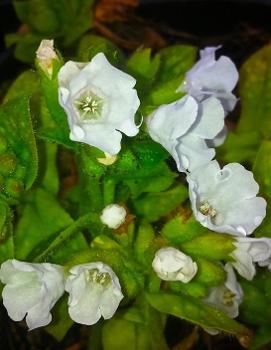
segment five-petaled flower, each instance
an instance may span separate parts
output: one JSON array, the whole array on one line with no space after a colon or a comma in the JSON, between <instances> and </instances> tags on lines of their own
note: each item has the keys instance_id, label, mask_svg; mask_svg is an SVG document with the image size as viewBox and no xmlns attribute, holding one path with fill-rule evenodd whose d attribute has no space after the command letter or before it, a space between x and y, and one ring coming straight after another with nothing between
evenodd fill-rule
<instances>
[{"instance_id":1,"label":"five-petaled flower","mask_svg":"<svg viewBox=\"0 0 271 350\"><path fill-rule=\"evenodd\" d=\"M69 294L69 298L68 303L69 307L68 311L70 316L75 322L88 325L95 324L102 316L104 319L108 319L112 317L116 311L123 296L118 278L112 269L107 265L101 262L93 262L75 266L70 269L69 273L70 273L66 281L65 289Z\"/></svg>"},{"instance_id":2,"label":"five-petaled flower","mask_svg":"<svg viewBox=\"0 0 271 350\"><path fill-rule=\"evenodd\" d=\"M217 161L211 161L208 165L202 166L187 176L189 187L189 194L194 214L197 220L204 226L214 231L218 232L244 236L249 235L260 225L266 214L266 201L261 197L256 197L259 190L259 186L254 179L253 174L238 163L231 163L225 166L221 170Z\"/></svg>"},{"instance_id":3,"label":"five-petaled flower","mask_svg":"<svg viewBox=\"0 0 271 350\"><path fill-rule=\"evenodd\" d=\"M66 112L70 129L70 136L71 140L85 143L94 146L111 155L117 154L120 150L121 146L122 132L128 136L135 136L138 132L138 128L135 124L134 117L140 103L135 88L136 80L131 76L112 66L108 61L103 53L99 53L88 63L81 63L69 61L61 68L58 76L59 82L59 102Z\"/></svg>"}]
</instances>

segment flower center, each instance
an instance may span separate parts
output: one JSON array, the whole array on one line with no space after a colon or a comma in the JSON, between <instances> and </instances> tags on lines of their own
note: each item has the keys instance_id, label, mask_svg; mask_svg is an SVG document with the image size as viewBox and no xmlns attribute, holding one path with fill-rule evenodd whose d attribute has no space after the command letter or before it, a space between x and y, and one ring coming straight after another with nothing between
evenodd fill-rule
<instances>
[{"instance_id":1,"label":"flower center","mask_svg":"<svg viewBox=\"0 0 271 350\"><path fill-rule=\"evenodd\" d=\"M110 277L109 273L103 272L101 272L97 269L93 269L86 271L86 278L87 282L90 282L99 284L103 286L104 286L108 285L111 281L111 277Z\"/></svg>"},{"instance_id":2,"label":"flower center","mask_svg":"<svg viewBox=\"0 0 271 350\"><path fill-rule=\"evenodd\" d=\"M201 203L199 207L200 212L204 215L209 216L212 218L214 218L217 214L217 212L215 208L213 208L207 201L202 203Z\"/></svg>"},{"instance_id":3,"label":"flower center","mask_svg":"<svg viewBox=\"0 0 271 350\"><path fill-rule=\"evenodd\" d=\"M235 296L235 295L236 294L231 291L227 289L224 293L223 298L223 304L228 307L234 306L233 305L233 300Z\"/></svg>"},{"instance_id":4,"label":"flower center","mask_svg":"<svg viewBox=\"0 0 271 350\"><path fill-rule=\"evenodd\" d=\"M87 92L77 98L74 102L74 104L80 115L80 118L84 121L94 119L98 119L100 116L102 111L103 103L103 99L98 96L90 91Z\"/></svg>"}]
</instances>

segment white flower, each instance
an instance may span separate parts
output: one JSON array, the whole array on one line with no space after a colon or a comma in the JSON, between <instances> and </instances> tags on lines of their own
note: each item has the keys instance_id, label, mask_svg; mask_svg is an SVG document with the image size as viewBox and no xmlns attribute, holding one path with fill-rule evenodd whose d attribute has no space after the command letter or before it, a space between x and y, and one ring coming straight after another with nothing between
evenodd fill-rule
<instances>
[{"instance_id":1,"label":"white flower","mask_svg":"<svg viewBox=\"0 0 271 350\"><path fill-rule=\"evenodd\" d=\"M200 51L200 60L186 73L185 80L178 90L186 92L194 97L199 101L201 101L207 97L213 96L217 98L221 101L226 112L228 112L234 109L237 99L232 93L232 91L236 85L239 77L238 72L233 62L227 56L221 56L217 61L215 58L215 52L220 46L216 47L208 47Z\"/></svg>"},{"instance_id":2,"label":"white flower","mask_svg":"<svg viewBox=\"0 0 271 350\"><path fill-rule=\"evenodd\" d=\"M21 321L26 315L26 322L30 330L49 324L53 318L50 311L60 297L64 292L64 276L62 267L48 263L36 264L21 262L14 259L8 260L2 264L0 272L0 280L6 285L3 290L3 303L11 319L15 321Z\"/></svg>"},{"instance_id":3,"label":"white flower","mask_svg":"<svg viewBox=\"0 0 271 350\"><path fill-rule=\"evenodd\" d=\"M69 298L68 302L69 308L69 315L75 322L88 325L96 324L102 315L104 319L109 319L114 315L123 296L118 278L111 268L101 262L94 262L75 266L70 269L70 274L66 281L65 289L69 294Z\"/></svg>"},{"instance_id":4,"label":"white flower","mask_svg":"<svg viewBox=\"0 0 271 350\"><path fill-rule=\"evenodd\" d=\"M257 263L262 266L268 265L267 261L271 258L271 238L256 238L241 237L237 238L234 244L236 248L231 255L235 260L232 264L236 269L240 275L248 280L252 280L256 272L255 263Z\"/></svg>"},{"instance_id":5,"label":"white flower","mask_svg":"<svg viewBox=\"0 0 271 350\"><path fill-rule=\"evenodd\" d=\"M54 49L54 40L49 40L43 39L45 40L42 40L36 52L37 63L40 65L41 69L51 77L53 72L53 61L59 59Z\"/></svg>"},{"instance_id":6,"label":"white flower","mask_svg":"<svg viewBox=\"0 0 271 350\"><path fill-rule=\"evenodd\" d=\"M125 221L126 215L127 214L125 208L117 204L112 204L108 205L104 208L100 217L101 221L110 228L115 229L116 229L122 225Z\"/></svg>"},{"instance_id":7,"label":"white flower","mask_svg":"<svg viewBox=\"0 0 271 350\"><path fill-rule=\"evenodd\" d=\"M193 261L190 256L186 255L179 250L172 247L160 248L156 253L153 261L152 266L158 277L163 280L170 281L180 281L184 283L188 283L189 281L193 279L197 272L198 268L196 262Z\"/></svg>"},{"instance_id":8,"label":"white flower","mask_svg":"<svg viewBox=\"0 0 271 350\"><path fill-rule=\"evenodd\" d=\"M224 127L224 112L222 106L218 100L214 98L207 99L201 103L197 103L193 97L187 95L179 100L170 104L161 106L151 114L147 121L148 129L149 133L153 140L161 144L173 157L176 162L179 172L192 171L198 167L209 162L215 156L215 151L207 146L206 140L211 140L215 138Z\"/></svg>"},{"instance_id":9,"label":"white flower","mask_svg":"<svg viewBox=\"0 0 271 350\"><path fill-rule=\"evenodd\" d=\"M199 168L187 176L187 180L189 184L189 194L194 214L197 220L204 226L214 231L219 232L245 236L251 234L261 223L266 214L266 201L260 197L256 197L259 190L259 186L253 178L253 174L238 163L231 163L227 165L221 170L217 161L211 161L210 163Z\"/></svg>"},{"instance_id":10,"label":"white flower","mask_svg":"<svg viewBox=\"0 0 271 350\"><path fill-rule=\"evenodd\" d=\"M134 117L140 103L135 88L136 79L114 67L109 63L103 53L99 53L88 63L81 63L69 61L61 68L58 76L59 80L59 102L66 111L70 128L70 136L71 140L85 143L96 147L112 155L117 154L120 150L120 144L122 136L121 131L128 136L135 136L138 132L138 128L134 122Z\"/></svg>"},{"instance_id":11,"label":"white flower","mask_svg":"<svg viewBox=\"0 0 271 350\"><path fill-rule=\"evenodd\" d=\"M238 317L239 311L239 306L243 299L243 292L241 287L237 280L232 267L228 262L224 267L224 268L227 273L227 278L225 282L221 285L217 287L211 288L209 295L204 299L206 303L226 313L229 317L234 318ZM214 335L220 332L213 329L206 329L207 332Z\"/></svg>"}]
</instances>

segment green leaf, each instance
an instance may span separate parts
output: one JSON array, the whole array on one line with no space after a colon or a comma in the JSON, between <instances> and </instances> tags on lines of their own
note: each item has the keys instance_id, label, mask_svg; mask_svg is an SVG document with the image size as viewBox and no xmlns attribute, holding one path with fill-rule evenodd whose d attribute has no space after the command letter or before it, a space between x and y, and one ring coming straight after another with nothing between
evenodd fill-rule
<instances>
[{"instance_id":1,"label":"green leaf","mask_svg":"<svg viewBox=\"0 0 271 350\"><path fill-rule=\"evenodd\" d=\"M174 180L178 175L170 170L168 166L163 162L160 167L159 172L153 174L147 177L134 179L128 179L123 181L124 184L128 186L131 192L132 198L136 198L143 193L154 193L161 192L166 190L173 184Z\"/></svg>"},{"instance_id":2,"label":"green leaf","mask_svg":"<svg viewBox=\"0 0 271 350\"><path fill-rule=\"evenodd\" d=\"M174 46L170 46L159 51L159 54L161 58L161 62L157 78L155 83L150 93L145 102L145 105L151 105L158 106L162 104L173 102L183 95L180 93L176 93L177 88L179 87L184 78L185 73L191 68L195 61L196 57L196 48L191 46L185 45L176 45Z\"/></svg>"},{"instance_id":3,"label":"green leaf","mask_svg":"<svg viewBox=\"0 0 271 350\"><path fill-rule=\"evenodd\" d=\"M124 55L121 50L110 41L103 37L91 34L86 34L88 35L83 36L79 43L77 51L77 55L78 61L83 62L89 62L97 53L103 52L112 65L117 66L124 61Z\"/></svg>"},{"instance_id":4,"label":"green leaf","mask_svg":"<svg viewBox=\"0 0 271 350\"><path fill-rule=\"evenodd\" d=\"M23 62L28 64L33 63L36 54L36 50L37 50L41 40L43 39L43 36L31 33L14 33L10 34L7 34L5 37L6 46L9 47L13 46L15 43L15 47L14 54L15 58Z\"/></svg>"},{"instance_id":5,"label":"green leaf","mask_svg":"<svg viewBox=\"0 0 271 350\"><path fill-rule=\"evenodd\" d=\"M229 260L229 254L235 249L234 242L234 238L229 235L218 233L214 233L210 232L195 238L190 241L182 243L180 249L187 254L192 256L196 258L205 258L211 260Z\"/></svg>"},{"instance_id":6,"label":"green leaf","mask_svg":"<svg viewBox=\"0 0 271 350\"><path fill-rule=\"evenodd\" d=\"M180 293L179 292L189 295L193 297L200 298L207 296L209 288L207 286L195 281L194 279L188 283L172 282L170 282L170 290L176 293Z\"/></svg>"},{"instance_id":7,"label":"green leaf","mask_svg":"<svg viewBox=\"0 0 271 350\"><path fill-rule=\"evenodd\" d=\"M127 349L127 344L129 344L129 349L140 350L169 350L164 337L164 317L155 310L149 307L145 300L141 305L136 301L135 306L130 307L127 311L121 312L114 318L106 322L103 328L102 336L103 342L104 350L123 350Z\"/></svg>"},{"instance_id":8,"label":"green leaf","mask_svg":"<svg viewBox=\"0 0 271 350\"><path fill-rule=\"evenodd\" d=\"M64 337L73 324L73 322L68 313L68 297L64 295L57 303L54 307L53 310L52 314L53 318L52 322L47 326L45 327L45 331L52 335L59 343Z\"/></svg>"},{"instance_id":9,"label":"green leaf","mask_svg":"<svg viewBox=\"0 0 271 350\"><path fill-rule=\"evenodd\" d=\"M165 293L146 294L146 296L148 301L152 307L161 312L175 316L193 323L199 325L204 328L214 328L226 332L234 334L246 334L247 330L244 326L232 319L222 312L208 305L196 298L193 298L186 295L181 295Z\"/></svg>"},{"instance_id":10,"label":"green leaf","mask_svg":"<svg viewBox=\"0 0 271 350\"><path fill-rule=\"evenodd\" d=\"M183 202L187 199L188 196L187 189L184 185L180 184L165 192L152 193L143 195L134 201L135 213L140 216L145 218L148 222L154 222L165 216L178 207Z\"/></svg>"},{"instance_id":11,"label":"green leaf","mask_svg":"<svg viewBox=\"0 0 271 350\"><path fill-rule=\"evenodd\" d=\"M16 258L20 260L32 260L41 251L45 249L50 245L51 241L57 237L59 232L70 226L73 222L72 218L65 211L60 205L53 195L40 188L39 188L28 195L17 225L15 231L15 238ZM53 250L49 257L51 262L62 263L68 260L73 254L86 248L87 244L81 233L80 232L68 241L63 241L60 249L54 253Z\"/></svg>"},{"instance_id":12,"label":"green leaf","mask_svg":"<svg viewBox=\"0 0 271 350\"><path fill-rule=\"evenodd\" d=\"M251 163L254 161L260 141L260 136L258 132L252 131L253 132L241 133L237 133L229 132L226 139L224 144L218 148L218 156L222 158L226 163L234 162L238 162L242 163L247 162Z\"/></svg>"},{"instance_id":13,"label":"green leaf","mask_svg":"<svg viewBox=\"0 0 271 350\"><path fill-rule=\"evenodd\" d=\"M155 55L153 59L151 57L151 49L140 48L133 53L127 61L126 66L128 73L130 74L137 80L136 87L140 97L144 97L146 90L150 88L150 87L154 81L160 65L160 58L159 54Z\"/></svg>"},{"instance_id":14,"label":"green leaf","mask_svg":"<svg viewBox=\"0 0 271 350\"><path fill-rule=\"evenodd\" d=\"M197 283L197 282L206 286L213 287L217 286L221 284L225 281L226 277L226 275L225 271L221 265L220 263L216 263L208 260L206 259L196 259L196 262L198 266L198 271L193 281Z\"/></svg>"},{"instance_id":15,"label":"green leaf","mask_svg":"<svg viewBox=\"0 0 271 350\"><path fill-rule=\"evenodd\" d=\"M256 332L254 336L252 344L250 348L251 350L255 350L264 347L264 345L266 345L271 342L271 331L269 323L268 325L261 326ZM268 349L267 347L266 349Z\"/></svg>"},{"instance_id":16,"label":"green leaf","mask_svg":"<svg viewBox=\"0 0 271 350\"><path fill-rule=\"evenodd\" d=\"M6 202L0 200L0 264L6 260L10 259L14 257L14 250L13 233L13 229L12 222L13 216L11 211L9 207Z\"/></svg>"},{"instance_id":17,"label":"green leaf","mask_svg":"<svg viewBox=\"0 0 271 350\"><path fill-rule=\"evenodd\" d=\"M196 221L190 212L184 211L179 213L173 218L166 223L163 227L161 231L161 235L167 239L170 243L175 244L180 244L189 241L198 236L207 233L208 229L205 228Z\"/></svg>"},{"instance_id":18,"label":"green leaf","mask_svg":"<svg viewBox=\"0 0 271 350\"><path fill-rule=\"evenodd\" d=\"M161 56L161 67L159 71L159 79L161 82L168 81L175 77L179 77L183 78L186 72L192 67L196 60L197 48L193 46L185 45L175 45L173 46L169 46L160 50L159 53Z\"/></svg>"},{"instance_id":19,"label":"green leaf","mask_svg":"<svg viewBox=\"0 0 271 350\"><path fill-rule=\"evenodd\" d=\"M245 280L241 280L241 285L244 292L244 297L241 305L240 306L240 315L241 319L248 323L256 326L270 324L271 318L270 300L265 296L264 292L255 283L255 281L251 282Z\"/></svg>"},{"instance_id":20,"label":"green leaf","mask_svg":"<svg viewBox=\"0 0 271 350\"><path fill-rule=\"evenodd\" d=\"M271 133L271 56L271 45L268 44L252 55L242 66L240 72L239 93L242 106L241 115L237 131L241 133L246 132L252 132L256 131L269 138Z\"/></svg>"},{"instance_id":21,"label":"green leaf","mask_svg":"<svg viewBox=\"0 0 271 350\"><path fill-rule=\"evenodd\" d=\"M30 97L33 93L39 90L39 83L37 73L31 70L29 70L20 74L11 85L5 97L4 102L17 98L22 96L22 95Z\"/></svg>"},{"instance_id":22,"label":"green leaf","mask_svg":"<svg viewBox=\"0 0 271 350\"><path fill-rule=\"evenodd\" d=\"M133 143L129 144L130 148L125 148L124 146L120 153L116 162L108 168L108 175L115 178L117 181L124 180L134 180L140 178L153 177L153 175L161 175L165 170L165 166L163 161L168 157L168 153L164 150L160 144L156 143L151 140L140 140L134 139ZM169 173L167 170L167 174Z\"/></svg>"},{"instance_id":23,"label":"green leaf","mask_svg":"<svg viewBox=\"0 0 271 350\"><path fill-rule=\"evenodd\" d=\"M123 350L127 349L127 344L129 344L129 350L137 350L136 339L136 328L134 323L123 319L114 319L107 321L103 328L102 341L103 339L103 350Z\"/></svg>"},{"instance_id":24,"label":"green leaf","mask_svg":"<svg viewBox=\"0 0 271 350\"><path fill-rule=\"evenodd\" d=\"M43 38L46 37L55 38L57 37L62 38L61 43L65 46L69 46L92 26L92 18L91 7L95 0L60 0L56 1L46 0L25 0L21 1L15 0L13 2L17 15L21 21L29 27L32 33Z\"/></svg>"},{"instance_id":25,"label":"green leaf","mask_svg":"<svg viewBox=\"0 0 271 350\"><path fill-rule=\"evenodd\" d=\"M259 183L261 193L264 193L271 197L271 160L270 156L271 152L271 141L265 141L262 142L260 147L257 153L253 166L253 173L257 182Z\"/></svg>"},{"instance_id":26,"label":"green leaf","mask_svg":"<svg viewBox=\"0 0 271 350\"><path fill-rule=\"evenodd\" d=\"M49 35L50 36L57 32L59 29L57 14L54 10L54 6L50 6L49 1L43 0L15 1L17 0L13 1L13 2L17 15L22 22L26 24L30 27L32 31L35 31L45 35Z\"/></svg>"},{"instance_id":27,"label":"green leaf","mask_svg":"<svg viewBox=\"0 0 271 350\"><path fill-rule=\"evenodd\" d=\"M92 27L92 16L93 18L92 11L92 7L95 1L93 0L61 0L61 6L59 6L59 10L58 14L62 16L63 26L62 24L63 29L64 45L69 46L75 42L79 37ZM54 2L54 4L58 4L58 2Z\"/></svg>"},{"instance_id":28,"label":"green leaf","mask_svg":"<svg viewBox=\"0 0 271 350\"><path fill-rule=\"evenodd\" d=\"M153 259L154 254L154 250L155 248L153 242L155 237L155 233L153 228L150 224L146 223L142 223L139 227L137 232L136 239L134 244L134 248L136 257L140 263L143 263L146 267L146 268L150 269L151 263Z\"/></svg>"},{"instance_id":29,"label":"green leaf","mask_svg":"<svg viewBox=\"0 0 271 350\"><path fill-rule=\"evenodd\" d=\"M2 242L0 240L0 265L6 260L14 258L14 244L13 237L11 234L8 238Z\"/></svg>"},{"instance_id":30,"label":"green leaf","mask_svg":"<svg viewBox=\"0 0 271 350\"><path fill-rule=\"evenodd\" d=\"M32 185L37 175L38 163L36 145L31 118L28 98L24 97L20 97L9 101L0 107L0 117L1 123L0 132L2 137L5 137L8 145L8 149L6 153L2 154L2 161L5 161L6 166L12 167L8 177L6 180L5 190L7 194L13 197L21 192L20 187L22 187L21 183L23 183L26 190L28 190Z\"/></svg>"}]
</instances>

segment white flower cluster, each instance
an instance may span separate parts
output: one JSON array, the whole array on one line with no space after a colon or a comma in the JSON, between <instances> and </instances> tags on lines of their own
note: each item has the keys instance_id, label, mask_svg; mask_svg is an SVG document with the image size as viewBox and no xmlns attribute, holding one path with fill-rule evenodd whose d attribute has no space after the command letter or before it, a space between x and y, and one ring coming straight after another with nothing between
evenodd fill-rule
<instances>
[{"instance_id":1,"label":"white flower cluster","mask_svg":"<svg viewBox=\"0 0 271 350\"><path fill-rule=\"evenodd\" d=\"M264 199L257 196L259 188L253 177L252 173L239 164L234 163L226 165L222 170L214 159L215 153L215 147L223 143L226 135L225 117L235 106L237 99L232 92L238 80L238 72L233 62L227 56L222 56L216 61L215 54L218 48L208 47L200 52L200 60L186 74L184 82L179 90L188 93L179 100L167 105L159 106L147 119L147 128L152 139L160 144L172 155L180 172L184 172L187 176L192 207L196 219L203 225L214 231L244 236L249 235L259 226L266 214L266 203ZM135 125L134 118L140 103L134 86L136 82L134 78L111 65L103 54L99 53L88 63L67 62L59 71L59 101L67 113L71 139L89 144L97 147L109 155L115 155L120 151L121 145L122 132L129 136L135 136L139 131L139 127Z\"/></svg>"},{"instance_id":2,"label":"white flower cluster","mask_svg":"<svg viewBox=\"0 0 271 350\"><path fill-rule=\"evenodd\" d=\"M232 254L234 262L225 266L228 277L224 285L213 289L206 300L227 312L232 317L236 317L242 294L241 288L234 275L231 265L245 278L252 279L255 274L255 263L271 268L271 240L267 238L256 239L247 237L260 225L266 214L266 201L257 195L259 188L252 173L239 164L235 163L228 164L221 169L215 158L215 148L224 142L227 132L224 120L228 113L234 109L237 99L232 92L238 81L238 72L233 62L226 55L216 59L215 54L218 47L208 47L200 51L200 60L186 73L184 81L178 90L187 94L173 103L159 106L147 119L146 123L149 134L154 141L160 143L173 157L179 171L185 173L189 187L189 194L195 218L204 226L214 231L234 235L236 248ZM97 54L89 64L67 62L59 73L60 95L60 103L67 112L71 133L71 139L87 143L95 146L112 155L117 154L120 150L121 131L131 137L138 133L138 128L134 123L134 117L140 103L134 88L135 82L133 78L111 66L102 54ZM189 282L197 272L197 265L192 259L173 247L157 250L153 263L153 268L162 280ZM108 227L116 228L123 222L125 214L120 212L117 207L107 207L100 218Z\"/></svg>"},{"instance_id":3,"label":"white flower cluster","mask_svg":"<svg viewBox=\"0 0 271 350\"><path fill-rule=\"evenodd\" d=\"M30 330L49 324L53 318L50 311L66 290L69 294L68 305L68 309L71 319L78 323L89 325L95 324L100 318L109 319L114 315L123 296L118 278L112 269L107 265L101 262L95 262L78 265L73 267L66 272L62 266L46 263L42 263L38 264L23 262L13 259L3 263L0 270L0 281L5 284L2 294L4 304L11 319L15 321L21 321L26 317L26 323Z\"/></svg>"},{"instance_id":4,"label":"white flower cluster","mask_svg":"<svg viewBox=\"0 0 271 350\"><path fill-rule=\"evenodd\" d=\"M200 51L200 59L187 73L184 81L178 90L187 93L184 97L170 104L159 106L147 119L147 128L151 138L162 145L173 157L179 171L185 173L189 188L189 194L195 218L204 226L216 232L230 234L235 237L235 249L232 253L233 262L224 266L227 276L224 284L211 290L205 301L227 313L231 317L238 317L238 307L242 300L243 293L234 273L233 267L246 279L251 280L255 274L255 263L271 268L271 238L247 238L261 223L266 214L266 200L257 196L259 189L252 173L239 164L235 163L228 164L221 169L215 158L215 148L224 142L227 132L224 120L227 115L235 106L237 99L232 92L238 82L238 73L234 64L228 57L222 56L216 61L215 54L218 48L210 47ZM89 325L96 323L102 317L107 320L113 316L123 296L118 278L110 267L101 262L93 262L75 266L68 271L60 266L47 263L37 264L8 260L1 265L0 280L6 285L3 290L3 301L10 317L17 322L25 317L28 327L32 329L49 324L52 318L50 311L65 290L69 293L69 314L73 321ZM71 140L82 142L96 147L105 152L105 157L97 160L107 166L116 161L115 155L121 150L122 132L128 136L135 136L140 131L134 120L140 102L134 87L136 83L134 78L114 67L109 63L103 53L99 53L88 63L68 62L61 68L58 76L59 82L59 102L67 113ZM166 281L180 281L186 284L196 276L198 269L196 262L175 247L163 247L156 252L152 266L158 277ZM112 203L104 209L100 217L102 222L114 230L125 222L126 210L122 207ZM38 49L38 58L47 67L47 58L52 59L53 42L47 41ZM217 331L208 329L211 334Z\"/></svg>"}]
</instances>

